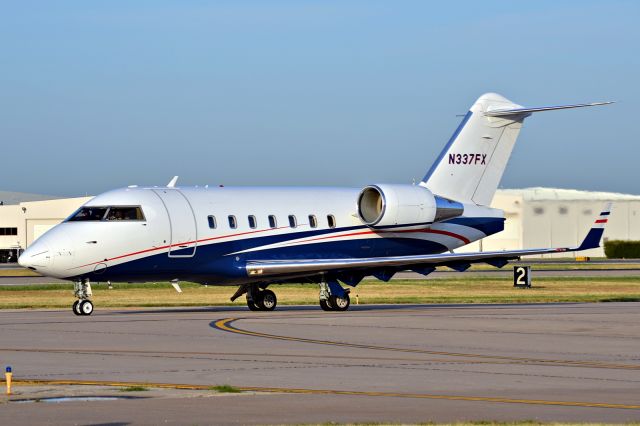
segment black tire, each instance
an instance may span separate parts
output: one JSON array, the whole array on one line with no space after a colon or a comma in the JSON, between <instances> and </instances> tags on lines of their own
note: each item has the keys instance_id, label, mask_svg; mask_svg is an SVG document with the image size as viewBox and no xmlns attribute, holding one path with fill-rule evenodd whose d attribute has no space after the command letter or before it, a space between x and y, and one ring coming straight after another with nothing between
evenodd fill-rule
<instances>
[{"instance_id":1,"label":"black tire","mask_svg":"<svg viewBox=\"0 0 640 426\"><path fill-rule=\"evenodd\" d=\"M260 293L259 301L257 304L261 310L268 311L272 311L276 308L277 304L277 298L274 292L270 290L265 290Z\"/></svg>"},{"instance_id":2,"label":"black tire","mask_svg":"<svg viewBox=\"0 0 640 426\"><path fill-rule=\"evenodd\" d=\"M350 298L348 294L344 294L346 295L343 297L331 296L330 299L330 303L333 310L338 311L345 311L349 308L350 304Z\"/></svg>"},{"instance_id":3,"label":"black tire","mask_svg":"<svg viewBox=\"0 0 640 426\"><path fill-rule=\"evenodd\" d=\"M328 301L329 300L320 300L319 303L322 310L327 311L331 311L333 310L331 306Z\"/></svg>"},{"instance_id":4,"label":"black tire","mask_svg":"<svg viewBox=\"0 0 640 426\"><path fill-rule=\"evenodd\" d=\"M247 299L246 301L247 303L248 308L252 311L257 311L261 309L257 306L257 305L254 300Z\"/></svg>"},{"instance_id":5,"label":"black tire","mask_svg":"<svg viewBox=\"0 0 640 426\"><path fill-rule=\"evenodd\" d=\"M79 310L78 306L80 302L81 301L77 300L73 303L72 308L72 310L75 315L78 316L82 315L80 311Z\"/></svg>"}]
</instances>

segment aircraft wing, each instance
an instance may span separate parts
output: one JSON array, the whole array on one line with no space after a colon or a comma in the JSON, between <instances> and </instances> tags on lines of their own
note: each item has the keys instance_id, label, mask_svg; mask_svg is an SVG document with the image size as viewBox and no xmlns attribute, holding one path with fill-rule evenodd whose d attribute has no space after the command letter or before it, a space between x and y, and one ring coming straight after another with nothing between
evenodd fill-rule
<instances>
[{"instance_id":1,"label":"aircraft wing","mask_svg":"<svg viewBox=\"0 0 640 426\"><path fill-rule=\"evenodd\" d=\"M516 260L522 256L581 251L589 249L598 248L610 213L611 205L610 202L601 213L580 245L575 247L530 249L503 251L460 253L447 253L409 256L358 258L324 259L256 260L248 262L246 266L247 274L251 276L263 276L270 279L280 276L288 276L318 274L331 272L350 271L363 273L367 275L384 276L384 274L375 273L386 269L395 271L406 270L412 270L430 272L434 270L436 266L448 266L461 271L467 269L471 263L487 263L497 267L501 267L507 264L509 260Z\"/></svg>"}]
</instances>

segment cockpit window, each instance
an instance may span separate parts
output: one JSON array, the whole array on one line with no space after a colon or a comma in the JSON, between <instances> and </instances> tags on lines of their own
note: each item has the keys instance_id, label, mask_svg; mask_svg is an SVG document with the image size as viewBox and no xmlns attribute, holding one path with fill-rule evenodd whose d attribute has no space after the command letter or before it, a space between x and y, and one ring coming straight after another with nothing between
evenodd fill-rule
<instances>
[{"instance_id":1,"label":"cockpit window","mask_svg":"<svg viewBox=\"0 0 640 426\"><path fill-rule=\"evenodd\" d=\"M131 220L137 220L139 221L144 220L144 216L140 207L110 207L107 215L106 219L110 221Z\"/></svg>"},{"instance_id":2,"label":"cockpit window","mask_svg":"<svg viewBox=\"0 0 640 426\"><path fill-rule=\"evenodd\" d=\"M103 219L108 209L107 207L82 207L71 217L67 221L99 221Z\"/></svg>"},{"instance_id":3,"label":"cockpit window","mask_svg":"<svg viewBox=\"0 0 640 426\"><path fill-rule=\"evenodd\" d=\"M126 207L116 206L110 207L82 207L73 215L67 221L141 221L145 220L142 210L139 206L128 206Z\"/></svg>"}]
</instances>

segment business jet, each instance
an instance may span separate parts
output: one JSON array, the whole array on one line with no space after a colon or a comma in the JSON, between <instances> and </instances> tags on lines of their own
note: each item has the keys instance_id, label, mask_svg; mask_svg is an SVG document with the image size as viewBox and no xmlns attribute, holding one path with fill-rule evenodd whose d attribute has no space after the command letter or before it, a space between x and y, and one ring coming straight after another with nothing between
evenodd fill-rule
<instances>
[{"instance_id":1,"label":"business jet","mask_svg":"<svg viewBox=\"0 0 640 426\"><path fill-rule=\"evenodd\" d=\"M504 230L504 212L490 206L525 118L537 112L610 104L606 102L529 108L518 105L495 93L486 93L474 103L422 181L417 184L372 184L362 188L270 187L178 187L175 176L166 187L130 187L109 191L93 198L63 222L45 233L21 254L19 264L47 276L73 281L76 300L72 308L77 315L90 315L93 311L91 281L129 282L168 281L179 291L179 281L239 287L230 300L245 295L248 309L272 311L277 307L277 296L268 286L284 283L313 283L319 285L319 305L325 311L345 311L350 305L349 289L368 275L388 282L397 271L410 270L426 276L442 265L462 272L475 263L485 263L499 268L523 256L586 250L598 247L611 207L606 207L578 247L459 253L453 250Z\"/></svg>"}]
</instances>

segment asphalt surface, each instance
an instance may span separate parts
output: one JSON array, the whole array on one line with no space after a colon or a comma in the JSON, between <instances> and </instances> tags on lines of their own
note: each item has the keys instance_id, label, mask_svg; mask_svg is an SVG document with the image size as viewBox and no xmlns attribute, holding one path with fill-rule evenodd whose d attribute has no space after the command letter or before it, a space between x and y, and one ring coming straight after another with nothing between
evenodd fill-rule
<instances>
[{"instance_id":1,"label":"asphalt surface","mask_svg":"<svg viewBox=\"0 0 640 426\"><path fill-rule=\"evenodd\" d=\"M159 424L267 424L333 422L409 422L476 420L516 420L617 422L640 421L640 303L605 303L601 304L353 306L347 313L327 313L316 307L285 307L273 312L254 312L233 308L101 310L99 306L91 317L76 317L69 311L0 311L0 360L14 370L14 394L0 406L0 424ZM88 396L117 395L137 398L123 400L50 403L17 403L44 396L71 396L83 392ZM99 386L93 380L118 386L115 382L193 385L191 390L164 388L146 392L120 393L117 387ZM241 394L216 394L207 387L226 383L244 389ZM20 383L28 378L42 380L35 386ZM64 384L52 381L72 380Z\"/></svg>"}]
</instances>

